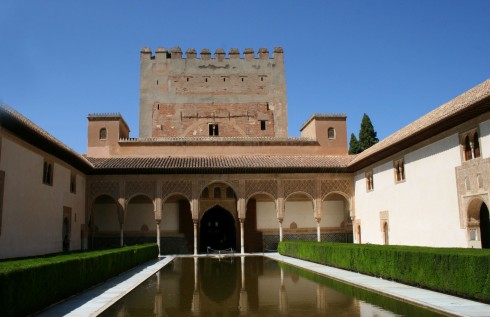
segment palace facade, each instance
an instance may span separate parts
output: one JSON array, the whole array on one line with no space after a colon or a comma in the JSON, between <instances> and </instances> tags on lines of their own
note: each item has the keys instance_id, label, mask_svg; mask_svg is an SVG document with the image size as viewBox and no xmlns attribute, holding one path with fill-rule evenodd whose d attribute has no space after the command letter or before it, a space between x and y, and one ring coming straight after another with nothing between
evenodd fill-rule
<instances>
[{"instance_id":1,"label":"palace facade","mask_svg":"<svg viewBox=\"0 0 490 317\"><path fill-rule=\"evenodd\" d=\"M178 46L172 50L142 48L140 55L140 105L139 138L130 138L130 130L121 114L88 114L88 147L85 156L75 152L9 106L0 106L0 258L18 257L73 250L156 241L162 254L204 253L210 250L232 249L242 253L275 250L279 241L289 239L382 244L490 248L490 222L488 213L490 181L490 79L473 88L405 127L357 156L347 154L346 114L313 114L302 127L300 137L287 137L287 104L283 50L276 47L271 54L267 49L226 52L218 48L213 55L206 49L199 52L189 48L184 55Z\"/></svg>"}]
</instances>

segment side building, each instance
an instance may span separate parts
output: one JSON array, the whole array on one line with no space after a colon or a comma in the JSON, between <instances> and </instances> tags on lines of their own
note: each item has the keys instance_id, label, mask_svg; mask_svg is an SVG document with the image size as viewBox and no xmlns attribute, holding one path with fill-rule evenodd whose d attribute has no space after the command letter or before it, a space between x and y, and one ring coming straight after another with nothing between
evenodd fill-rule
<instances>
[{"instance_id":1,"label":"side building","mask_svg":"<svg viewBox=\"0 0 490 317\"><path fill-rule=\"evenodd\" d=\"M355 199L354 239L356 243L386 244L449 247L490 248L489 196L490 186L490 79L466 92L398 131L362 153L351 161L349 168L354 173Z\"/></svg>"}]
</instances>

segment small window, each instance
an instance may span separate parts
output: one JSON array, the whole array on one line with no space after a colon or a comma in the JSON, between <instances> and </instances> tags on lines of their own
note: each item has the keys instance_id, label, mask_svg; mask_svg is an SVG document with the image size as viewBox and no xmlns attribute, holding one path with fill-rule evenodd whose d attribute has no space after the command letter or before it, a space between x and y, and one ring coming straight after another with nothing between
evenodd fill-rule
<instances>
[{"instance_id":1,"label":"small window","mask_svg":"<svg viewBox=\"0 0 490 317\"><path fill-rule=\"evenodd\" d=\"M266 120L260 120L260 127L262 131L266 130Z\"/></svg>"},{"instance_id":2,"label":"small window","mask_svg":"<svg viewBox=\"0 0 490 317\"><path fill-rule=\"evenodd\" d=\"M218 124L209 124L209 136L218 136L219 134L219 128Z\"/></svg>"},{"instance_id":3,"label":"small window","mask_svg":"<svg viewBox=\"0 0 490 317\"><path fill-rule=\"evenodd\" d=\"M54 184L53 183L53 164L49 163L45 161L43 167L43 184L50 185Z\"/></svg>"},{"instance_id":4,"label":"small window","mask_svg":"<svg viewBox=\"0 0 490 317\"><path fill-rule=\"evenodd\" d=\"M331 127L329 128L328 129L328 139L335 139L336 136L335 129Z\"/></svg>"},{"instance_id":5,"label":"small window","mask_svg":"<svg viewBox=\"0 0 490 317\"><path fill-rule=\"evenodd\" d=\"M231 187L227 187L226 192L226 198L234 198L234 193L232 188Z\"/></svg>"},{"instance_id":6,"label":"small window","mask_svg":"<svg viewBox=\"0 0 490 317\"><path fill-rule=\"evenodd\" d=\"M209 198L209 189L207 187L203 190L202 194L202 198Z\"/></svg>"},{"instance_id":7,"label":"small window","mask_svg":"<svg viewBox=\"0 0 490 317\"><path fill-rule=\"evenodd\" d=\"M467 161L481 157L481 152L479 138L479 134L476 128L472 130L461 134L461 141L462 157L464 161Z\"/></svg>"},{"instance_id":8,"label":"small window","mask_svg":"<svg viewBox=\"0 0 490 317\"><path fill-rule=\"evenodd\" d=\"M99 140L106 140L107 138L107 129L105 128L101 128L99 132Z\"/></svg>"},{"instance_id":9,"label":"small window","mask_svg":"<svg viewBox=\"0 0 490 317\"><path fill-rule=\"evenodd\" d=\"M373 172L371 170L370 172L366 172L365 176L366 180L366 187L367 191L371 191L374 190Z\"/></svg>"},{"instance_id":10,"label":"small window","mask_svg":"<svg viewBox=\"0 0 490 317\"><path fill-rule=\"evenodd\" d=\"M215 187L214 190L214 198L221 198L221 188L219 187Z\"/></svg>"},{"instance_id":11,"label":"small window","mask_svg":"<svg viewBox=\"0 0 490 317\"><path fill-rule=\"evenodd\" d=\"M76 176L75 174L71 174L70 181L70 193L76 193Z\"/></svg>"},{"instance_id":12,"label":"small window","mask_svg":"<svg viewBox=\"0 0 490 317\"><path fill-rule=\"evenodd\" d=\"M404 163L404 159L400 159L395 161L394 162L394 166L395 182L401 182L405 180L405 174Z\"/></svg>"}]
</instances>

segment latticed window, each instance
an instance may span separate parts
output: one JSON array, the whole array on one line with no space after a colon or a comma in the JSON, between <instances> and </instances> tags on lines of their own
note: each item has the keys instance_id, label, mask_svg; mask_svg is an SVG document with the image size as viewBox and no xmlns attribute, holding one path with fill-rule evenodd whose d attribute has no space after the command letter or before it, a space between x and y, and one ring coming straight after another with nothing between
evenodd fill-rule
<instances>
[{"instance_id":1,"label":"latticed window","mask_svg":"<svg viewBox=\"0 0 490 317\"><path fill-rule=\"evenodd\" d=\"M328 138L331 139L335 139L335 129L333 127L329 127L331 128L328 128Z\"/></svg>"}]
</instances>

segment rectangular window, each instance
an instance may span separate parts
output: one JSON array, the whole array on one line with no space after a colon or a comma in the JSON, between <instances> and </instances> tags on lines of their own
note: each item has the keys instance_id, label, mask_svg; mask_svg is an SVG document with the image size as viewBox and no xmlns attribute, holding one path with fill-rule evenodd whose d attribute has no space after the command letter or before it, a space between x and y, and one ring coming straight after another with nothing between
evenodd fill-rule
<instances>
[{"instance_id":1,"label":"rectangular window","mask_svg":"<svg viewBox=\"0 0 490 317\"><path fill-rule=\"evenodd\" d=\"M76 193L76 176L75 174L71 174L70 179L70 193Z\"/></svg>"},{"instance_id":2,"label":"rectangular window","mask_svg":"<svg viewBox=\"0 0 490 317\"><path fill-rule=\"evenodd\" d=\"M50 163L46 161L44 161L43 168L43 184L49 185L53 185L53 163Z\"/></svg>"},{"instance_id":3,"label":"rectangular window","mask_svg":"<svg viewBox=\"0 0 490 317\"><path fill-rule=\"evenodd\" d=\"M373 173L372 171L368 171L370 172L366 172L365 176L366 180L366 189L367 191L371 191L374 190Z\"/></svg>"},{"instance_id":4,"label":"rectangular window","mask_svg":"<svg viewBox=\"0 0 490 317\"><path fill-rule=\"evenodd\" d=\"M261 130L266 130L266 120L260 120L260 126Z\"/></svg>"},{"instance_id":5,"label":"rectangular window","mask_svg":"<svg viewBox=\"0 0 490 317\"><path fill-rule=\"evenodd\" d=\"M1 234L2 222L3 204L4 189L5 175L5 171L0 170L0 236Z\"/></svg>"},{"instance_id":6,"label":"rectangular window","mask_svg":"<svg viewBox=\"0 0 490 317\"><path fill-rule=\"evenodd\" d=\"M405 174L404 163L404 159L398 159L400 160L396 160L393 162L394 170L395 181L396 183L400 182L405 181Z\"/></svg>"},{"instance_id":7,"label":"rectangular window","mask_svg":"<svg viewBox=\"0 0 490 317\"><path fill-rule=\"evenodd\" d=\"M218 136L219 134L219 129L218 124L209 124L209 136Z\"/></svg>"}]
</instances>

